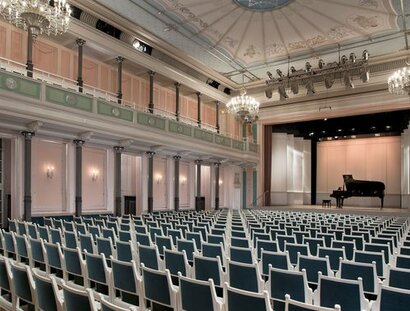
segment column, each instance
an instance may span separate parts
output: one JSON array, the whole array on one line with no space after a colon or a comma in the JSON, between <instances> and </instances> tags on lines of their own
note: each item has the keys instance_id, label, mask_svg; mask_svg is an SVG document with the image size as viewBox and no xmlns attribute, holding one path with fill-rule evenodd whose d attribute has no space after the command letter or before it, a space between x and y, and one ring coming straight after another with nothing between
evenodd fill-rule
<instances>
[{"instance_id":1,"label":"column","mask_svg":"<svg viewBox=\"0 0 410 311\"><path fill-rule=\"evenodd\" d=\"M118 104L121 104L122 100L122 66L124 59L122 56L117 56L115 59L118 65L117 76L118 89L117 94Z\"/></svg>"},{"instance_id":2,"label":"column","mask_svg":"<svg viewBox=\"0 0 410 311\"><path fill-rule=\"evenodd\" d=\"M85 40L79 38L76 41L77 46L78 44L78 72L77 79L78 91L82 93L83 91L83 84L84 82L82 77L83 69L83 47L86 42Z\"/></svg>"},{"instance_id":3,"label":"column","mask_svg":"<svg viewBox=\"0 0 410 311\"><path fill-rule=\"evenodd\" d=\"M197 177L196 184L196 193L195 210L198 211L199 211L201 207L200 200L201 202L201 166L202 160L196 160L195 163L197 167L197 174L196 179Z\"/></svg>"},{"instance_id":4,"label":"column","mask_svg":"<svg viewBox=\"0 0 410 311\"><path fill-rule=\"evenodd\" d=\"M31 148L32 138L36 133L29 131L23 131L21 134L25 137L24 146L24 212L23 219L26 221L31 221L31 205L32 201L31 192Z\"/></svg>"},{"instance_id":5,"label":"column","mask_svg":"<svg viewBox=\"0 0 410 311\"><path fill-rule=\"evenodd\" d=\"M215 171L215 210L219 210L219 170L220 164L221 163L218 162L214 163Z\"/></svg>"},{"instance_id":6,"label":"column","mask_svg":"<svg viewBox=\"0 0 410 311\"><path fill-rule=\"evenodd\" d=\"M175 82L174 85L175 85L176 97L176 120L179 121L180 117L180 95L179 93L181 84L177 82Z\"/></svg>"},{"instance_id":7,"label":"column","mask_svg":"<svg viewBox=\"0 0 410 311\"><path fill-rule=\"evenodd\" d=\"M201 93L199 92L196 93L197 97L197 111L198 109L197 116L197 121L198 127L201 127Z\"/></svg>"},{"instance_id":8,"label":"column","mask_svg":"<svg viewBox=\"0 0 410 311\"><path fill-rule=\"evenodd\" d=\"M37 35L34 33L32 27L28 27L28 34L27 53L27 60L26 64L27 76L31 78L33 77L33 72L34 66L32 61L33 51L33 42Z\"/></svg>"},{"instance_id":9,"label":"column","mask_svg":"<svg viewBox=\"0 0 410 311\"><path fill-rule=\"evenodd\" d=\"M242 177L242 208L245 209L247 208L247 173L246 168L243 168Z\"/></svg>"},{"instance_id":10,"label":"column","mask_svg":"<svg viewBox=\"0 0 410 311\"><path fill-rule=\"evenodd\" d=\"M220 132L219 116L219 101L217 101L215 102L216 106L216 128L218 135Z\"/></svg>"},{"instance_id":11,"label":"column","mask_svg":"<svg viewBox=\"0 0 410 311\"><path fill-rule=\"evenodd\" d=\"M121 193L121 160L122 152L125 148L121 146L114 146L115 159L114 160L114 186L115 208L115 215L118 217L122 216Z\"/></svg>"},{"instance_id":12,"label":"column","mask_svg":"<svg viewBox=\"0 0 410 311\"><path fill-rule=\"evenodd\" d=\"M149 91L149 98L148 111L151 113L155 112L154 111L153 93L154 89L154 78L155 72L151 71L149 71L150 78Z\"/></svg>"},{"instance_id":13,"label":"column","mask_svg":"<svg viewBox=\"0 0 410 311\"><path fill-rule=\"evenodd\" d=\"M173 157L175 162L174 165L174 207L175 211L179 212L179 200L180 202L179 195L179 180L180 166L180 162L181 156L177 155Z\"/></svg>"},{"instance_id":14,"label":"column","mask_svg":"<svg viewBox=\"0 0 410 311\"><path fill-rule=\"evenodd\" d=\"M76 139L72 142L76 145L75 176L75 215L78 217L82 215L82 148L85 142L84 140Z\"/></svg>"},{"instance_id":15,"label":"column","mask_svg":"<svg viewBox=\"0 0 410 311\"><path fill-rule=\"evenodd\" d=\"M153 211L153 158L155 154L155 152L149 151L145 153L148 157L148 201L147 199L148 207L148 213L152 213Z\"/></svg>"}]
</instances>

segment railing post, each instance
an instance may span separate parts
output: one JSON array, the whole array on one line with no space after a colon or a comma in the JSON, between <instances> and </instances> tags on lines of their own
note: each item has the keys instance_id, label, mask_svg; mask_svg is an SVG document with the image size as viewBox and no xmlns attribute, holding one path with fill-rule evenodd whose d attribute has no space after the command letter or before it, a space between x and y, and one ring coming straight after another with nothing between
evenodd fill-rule
<instances>
[{"instance_id":1,"label":"railing post","mask_svg":"<svg viewBox=\"0 0 410 311\"><path fill-rule=\"evenodd\" d=\"M179 93L181 84L177 82L175 82L174 85L175 85L176 95L176 120L179 121L180 117L180 95Z\"/></svg>"},{"instance_id":2,"label":"railing post","mask_svg":"<svg viewBox=\"0 0 410 311\"><path fill-rule=\"evenodd\" d=\"M197 121L198 127L201 127L201 93L199 92L196 93L197 97L197 111L198 109L197 116Z\"/></svg>"},{"instance_id":3,"label":"railing post","mask_svg":"<svg viewBox=\"0 0 410 311\"><path fill-rule=\"evenodd\" d=\"M117 56L115 59L118 65L117 81L118 85L117 97L118 99L118 104L121 104L122 100L122 95L123 97L122 90L122 66L124 59L125 61L124 57L120 56Z\"/></svg>"},{"instance_id":4,"label":"railing post","mask_svg":"<svg viewBox=\"0 0 410 311\"><path fill-rule=\"evenodd\" d=\"M154 78L155 72L153 71L149 71L150 80L149 89L149 100L148 109L149 113L153 113L154 111L153 93L154 89Z\"/></svg>"},{"instance_id":5,"label":"railing post","mask_svg":"<svg viewBox=\"0 0 410 311\"><path fill-rule=\"evenodd\" d=\"M217 101L215 102L216 108L216 128L218 135L220 132L219 116L219 101Z\"/></svg>"},{"instance_id":6,"label":"railing post","mask_svg":"<svg viewBox=\"0 0 410 311\"><path fill-rule=\"evenodd\" d=\"M82 75L83 69L83 47L86 42L85 40L79 38L76 41L77 46L78 44L78 67L77 80L78 90L81 94L83 91L83 83L84 83Z\"/></svg>"}]
</instances>

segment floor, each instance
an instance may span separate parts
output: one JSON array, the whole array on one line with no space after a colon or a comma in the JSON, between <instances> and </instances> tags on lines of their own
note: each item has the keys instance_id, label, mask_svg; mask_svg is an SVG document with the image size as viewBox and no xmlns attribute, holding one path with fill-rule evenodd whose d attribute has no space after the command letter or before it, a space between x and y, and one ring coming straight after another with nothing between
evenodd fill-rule
<instances>
[{"instance_id":1,"label":"floor","mask_svg":"<svg viewBox=\"0 0 410 311\"><path fill-rule=\"evenodd\" d=\"M336 208L334 205L330 208L325 208L320 205L292 205L290 206L268 206L260 208L263 209L289 211L314 212L329 213L352 214L363 214L370 215L391 216L410 217L410 209L390 208L370 207L347 206L343 206L343 208Z\"/></svg>"}]
</instances>

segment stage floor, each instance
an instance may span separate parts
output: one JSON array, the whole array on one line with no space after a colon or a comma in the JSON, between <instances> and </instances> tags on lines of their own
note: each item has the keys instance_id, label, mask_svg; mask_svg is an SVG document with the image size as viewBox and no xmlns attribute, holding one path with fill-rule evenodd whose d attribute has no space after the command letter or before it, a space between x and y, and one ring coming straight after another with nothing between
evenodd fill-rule
<instances>
[{"instance_id":1,"label":"stage floor","mask_svg":"<svg viewBox=\"0 0 410 311\"><path fill-rule=\"evenodd\" d=\"M410 209L390 208L370 207L347 206L343 206L343 208L336 208L334 205L330 208L325 208L320 205L292 205L288 206L268 206L262 207L259 209L268 210L277 210L290 211L313 212L334 213L349 214L370 215L387 216L410 217Z\"/></svg>"}]
</instances>

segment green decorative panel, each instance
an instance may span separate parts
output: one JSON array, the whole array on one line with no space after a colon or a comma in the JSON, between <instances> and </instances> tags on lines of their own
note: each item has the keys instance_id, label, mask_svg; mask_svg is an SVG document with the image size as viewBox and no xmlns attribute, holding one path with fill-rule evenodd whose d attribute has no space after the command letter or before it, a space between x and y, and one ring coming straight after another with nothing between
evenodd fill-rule
<instances>
[{"instance_id":1,"label":"green decorative panel","mask_svg":"<svg viewBox=\"0 0 410 311\"><path fill-rule=\"evenodd\" d=\"M92 104L93 100L91 97L80 95L77 93L49 86L46 86L46 101L52 103L62 105L68 107L79 109L91 112L92 110Z\"/></svg>"},{"instance_id":2,"label":"green decorative panel","mask_svg":"<svg viewBox=\"0 0 410 311\"><path fill-rule=\"evenodd\" d=\"M137 122L142 125L148 126L159 129L164 130L166 129L166 124L165 119L163 119L159 117L154 116L153 114L149 114L138 112L137 115Z\"/></svg>"},{"instance_id":3,"label":"green decorative panel","mask_svg":"<svg viewBox=\"0 0 410 311\"><path fill-rule=\"evenodd\" d=\"M97 110L98 114L99 114L112 117L123 120L133 122L133 111L126 109L123 108L119 105L115 106L103 101L98 101L97 104Z\"/></svg>"},{"instance_id":4,"label":"green decorative panel","mask_svg":"<svg viewBox=\"0 0 410 311\"><path fill-rule=\"evenodd\" d=\"M198 139L213 143L214 139L214 135L211 133L204 130L198 129L200 128L195 128L194 131L194 137Z\"/></svg>"},{"instance_id":5,"label":"green decorative panel","mask_svg":"<svg viewBox=\"0 0 410 311\"><path fill-rule=\"evenodd\" d=\"M250 152L258 153L258 145L250 142L248 144L248 148Z\"/></svg>"},{"instance_id":6,"label":"green decorative panel","mask_svg":"<svg viewBox=\"0 0 410 311\"><path fill-rule=\"evenodd\" d=\"M228 147L231 147L231 141L232 141L231 139L224 136L215 134L215 143L221 145Z\"/></svg>"},{"instance_id":7,"label":"green decorative panel","mask_svg":"<svg viewBox=\"0 0 410 311\"><path fill-rule=\"evenodd\" d=\"M0 72L0 89L6 90L21 95L37 99L40 99L41 83L14 75L5 73L6 72Z\"/></svg>"},{"instance_id":8,"label":"green decorative panel","mask_svg":"<svg viewBox=\"0 0 410 311\"><path fill-rule=\"evenodd\" d=\"M181 122L170 121L172 120L168 121L168 131L174 133L191 137L192 135L192 129L190 126L179 123Z\"/></svg>"},{"instance_id":9,"label":"green decorative panel","mask_svg":"<svg viewBox=\"0 0 410 311\"><path fill-rule=\"evenodd\" d=\"M232 140L232 148L237 149L243 151L244 149L244 143L242 141Z\"/></svg>"}]
</instances>

